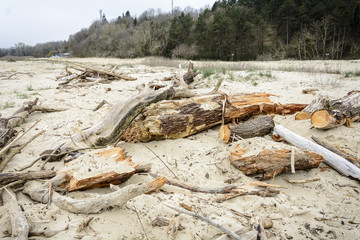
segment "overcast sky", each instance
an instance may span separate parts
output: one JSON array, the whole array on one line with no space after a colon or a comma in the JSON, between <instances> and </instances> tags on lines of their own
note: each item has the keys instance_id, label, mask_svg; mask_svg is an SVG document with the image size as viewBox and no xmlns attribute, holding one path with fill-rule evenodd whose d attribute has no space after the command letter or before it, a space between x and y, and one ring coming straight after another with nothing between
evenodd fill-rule
<instances>
[{"instance_id":1,"label":"overcast sky","mask_svg":"<svg viewBox=\"0 0 360 240\"><path fill-rule=\"evenodd\" d=\"M22 42L28 45L34 45L37 43L42 43L51 41L68 40L69 35L77 32L83 28L89 27L91 23L99 18L99 10L102 9L109 21L120 16L128 10L132 16L138 16L146 10L152 8L156 10L161 8L162 12L171 12L171 0L0 0L0 48L4 48L13 47L17 42ZM174 8L179 6L182 10L188 6L198 9L208 6L212 6L215 0L173 0Z\"/></svg>"}]
</instances>

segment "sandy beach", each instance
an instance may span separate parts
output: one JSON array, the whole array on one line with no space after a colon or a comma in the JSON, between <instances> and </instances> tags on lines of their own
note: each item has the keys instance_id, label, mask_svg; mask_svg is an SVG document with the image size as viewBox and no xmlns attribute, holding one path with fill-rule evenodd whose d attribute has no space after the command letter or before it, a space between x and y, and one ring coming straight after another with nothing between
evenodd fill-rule
<instances>
[{"instance_id":1,"label":"sandy beach","mask_svg":"<svg viewBox=\"0 0 360 240\"><path fill-rule=\"evenodd\" d=\"M271 219L273 226L263 231L263 239L360 239L360 185L358 181L341 175L323 162L319 167L307 171L299 170L294 173L281 174L264 183L280 185L280 193L274 197L264 197L253 195L244 195L219 203L220 194L195 193L179 187L164 185L159 192L139 196L128 201L124 206L105 209L96 214L73 214L52 205L48 208L43 204L32 201L28 195L18 192L17 197L31 226L30 231L61 230L49 239L167 239L167 227L152 226L152 221L158 216L174 218L178 213L162 203L166 203L176 206L183 202L194 211L240 234L243 239L256 239L257 232L251 226L256 219ZM0 112L3 118L10 117L24 102L39 98L39 106L65 109L61 112L45 113L33 112L20 127L27 128L38 120L42 120L19 143L23 143L36 133L45 130L43 134L34 140L9 162L4 172L11 172L35 159L46 149L54 149L59 142L66 140L78 129L84 129L92 126L102 119L114 103L125 100L137 94L136 86L176 74L180 71L175 62L170 66L156 66L155 59L132 59L71 58L67 59L26 59L14 61L0 61ZM274 94L270 99L277 103L297 103L308 104L321 95L336 99L346 96L349 91L360 90L360 77L350 73L360 72L360 60L343 61L294 61L229 63L223 62L193 62L196 69L211 67L217 69L215 74L205 78L198 74L192 86L204 92L212 89L220 77L224 79L219 91L229 94L263 92ZM259 150L274 148L283 143L274 142L270 135L235 141L228 145L219 138L219 125L210 129L185 138L139 143L120 142L119 146L123 148L133 161L141 164L152 163L152 172L169 177L175 177L148 148L152 149L171 169L181 182L202 187L219 187L227 185L231 178L231 184L238 185L259 181L236 169L230 162L230 151L237 145L247 149L249 154L257 154ZM341 126L326 131L312 128L309 120L294 121L294 115L274 115L275 124L279 124L309 140L315 136L356 156L360 156L360 122L353 122L351 127ZM65 74L65 66L75 63L110 70L137 78L135 82L122 80L86 87L76 87L65 89L57 89L56 77ZM179 214L183 229L177 235L176 239L230 239L219 229L188 215ZM7 206L0 206L0 239L11 239L11 228ZM71 198L83 199L112 191L107 187L83 191L75 191L68 194ZM147 174L136 174L118 187L150 181L154 178ZM65 165L61 161L46 164L45 168L57 171ZM316 181L302 184L290 184L287 179L299 180L320 178ZM38 171L42 164L40 160L29 169ZM96 111L92 110L103 100L109 102ZM304 94L303 89L315 89L311 94ZM31 236L30 239L45 239L45 236ZM78 227L88 220L86 227ZM186 69L186 61L180 61L184 63L183 73Z\"/></svg>"}]
</instances>

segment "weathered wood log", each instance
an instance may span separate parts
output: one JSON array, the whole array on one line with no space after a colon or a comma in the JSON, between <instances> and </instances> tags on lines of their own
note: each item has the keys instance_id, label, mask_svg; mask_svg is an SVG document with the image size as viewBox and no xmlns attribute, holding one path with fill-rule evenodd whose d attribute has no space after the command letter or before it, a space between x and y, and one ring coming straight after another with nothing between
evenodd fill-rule
<instances>
[{"instance_id":1,"label":"weathered wood log","mask_svg":"<svg viewBox=\"0 0 360 240\"><path fill-rule=\"evenodd\" d=\"M113 106L106 116L99 122L92 127L86 130L77 132L71 137L71 141L69 141L61 147L61 151L65 151L67 149L76 148L82 145L89 146L102 146L116 142L136 117L149 105L164 99L171 98L175 95L175 89L171 86L168 87L157 89L158 90L147 88L137 95L123 102L119 102Z\"/></svg>"},{"instance_id":2,"label":"weathered wood log","mask_svg":"<svg viewBox=\"0 0 360 240\"><path fill-rule=\"evenodd\" d=\"M234 120L241 120L256 114L268 114L272 113L281 114L292 114L303 109L307 106L303 104L291 104L283 105L273 103L269 98L270 94L262 93L254 94L241 94L232 96L228 96L223 94L215 94L199 96L187 99L173 100L164 100L149 106L137 117L123 134L122 139L126 141L138 141L145 142L153 140L170 139L185 137L210 128L221 123L224 119L225 123ZM223 103L226 98L225 110L223 113Z\"/></svg>"},{"instance_id":3,"label":"weathered wood log","mask_svg":"<svg viewBox=\"0 0 360 240\"><path fill-rule=\"evenodd\" d=\"M0 173L0 185L4 185L14 181L21 180L30 180L39 179L50 178L55 176L55 172L50 170L45 170L43 171L38 171L18 172L12 172Z\"/></svg>"},{"instance_id":4,"label":"weathered wood log","mask_svg":"<svg viewBox=\"0 0 360 240\"><path fill-rule=\"evenodd\" d=\"M244 156L246 149L235 148L235 149L231 151L231 162L236 168L240 170L246 175L250 175L263 174L263 176L257 178L262 180L271 178L280 173L285 172L290 172L291 168L290 161L291 154L291 150L286 149L268 150L264 150L257 154L256 155ZM314 152L303 151L299 149L295 151L295 169L301 169L299 170L314 168L319 166L319 165L324 159L321 155Z\"/></svg>"},{"instance_id":5,"label":"weathered wood log","mask_svg":"<svg viewBox=\"0 0 360 240\"><path fill-rule=\"evenodd\" d=\"M269 134L273 129L275 125L273 119L269 117L261 117L238 124L223 125L221 126L219 131L220 139L221 139L226 142L226 143L230 141L232 136L234 136L240 138L249 138L263 136Z\"/></svg>"},{"instance_id":6,"label":"weathered wood log","mask_svg":"<svg viewBox=\"0 0 360 240\"><path fill-rule=\"evenodd\" d=\"M315 128L324 129L328 129L336 127L345 124L349 127L351 122L358 121L360 118L360 91L352 91L346 96L337 100L333 100L329 101L327 105L325 105L323 109L313 112L311 119L312 124Z\"/></svg>"},{"instance_id":7,"label":"weathered wood log","mask_svg":"<svg viewBox=\"0 0 360 240\"><path fill-rule=\"evenodd\" d=\"M113 72L109 72L104 70L98 69L92 67L84 66L79 64L75 64L80 67L91 71L96 73L105 75L110 76L111 76L120 80L121 79L129 81L133 81L138 79L136 78L130 77L119 74Z\"/></svg>"},{"instance_id":8,"label":"weathered wood log","mask_svg":"<svg viewBox=\"0 0 360 240\"><path fill-rule=\"evenodd\" d=\"M6 190L2 192L2 198L5 206L9 213L12 230L12 239L20 240L24 240L28 239L28 235L30 227L30 225L27 220L25 215L21 208L18 204L15 193L10 189L6 189Z\"/></svg>"},{"instance_id":9,"label":"weathered wood log","mask_svg":"<svg viewBox=\"0 0 360 240\"><path fill-rule=\"evenodd\" d=\"M360 180L360 169L342 157L319 145L310 141L291 131L287 129L280 125L276 125L274 128L274 132L284 138L288 142L300 148L310 150L323 155L324 157L324 162L332 167L339 172L346 176L350 176L356 179Z\"/></svg>"},{"instance_id":10,"label":"weathered wood log","mask_svg":"<svg viewBox=\"0 0 360 240\"><path fill-rule=\"evenodd\" d=\"M360 159L355 156L352 155L341 151L329 144L314 136L310 137L318 144L329 150L346 159L355 165L360 168Z\"/></svg>"},{"instance_id":11,"label":"weathered wood log","mask_svg":"<svg viewBox=\"0 0 360 240\"><path fill-rule=\"evenodd\" d=\"M10 118L0 118L0 148L2 148L15 136L16 132L14 128L25 122L25 120L33 110L33 108L37 103L39 99L37 98L33 101L28 101L24 103L22 107L15 112Z\"/></svg>"},{"instance_id":12,"label":"weathered wood log","mask_svg":"<svg viewBox=\"0 0 360 240\"><path fill-rule=\"evenodd\" d=\"M81 200L77 200L66 196L63 196L56 192L53 192L52 197L52 202L61 209L74 213L78 213L87 214L100 212L103 208L121 206L129 200L140 195L150 193L156 191L166 183L166 178L158 178L153 181L148 183L136 184L129 185L121 189L114 186L115 191L111 193L101 195L97 195L91 198ZM53 182L55 186L59 186L60 183L66 181L64 173L55 177L45 184L39 184L35 182L28 182L25 186L24 193L28 194L33 200L44 203L47 203L49 199L48 184Z\"/></svg>"},{"instance_id":13,"label":"weathered wood log","mask_svg":"<svg viewBox=\"0 0 360 240\"><path fill-rule=\"evenodd\" d=\"M186 189L192 192L197 192L213 194L226 194L224 195L230 194L232 199L237 196L248 195L259 195L265 197L272 197L280 192L276 189L272 188L272 186L267 186L267 188L260 188L263 186L249 184L237 185L226 185L221 187L217 187L207 188L199 186L191 185L181 182L177 180L166 177L167 181L166 184ZM161 176L153 173L149 174L155 178Z\"/></svg>"},{"instance_id":14,"label":"weathered wood log","mask_svg":"<svg viewBox=\"0 0 360 240\"><path fill-rule=\"evenodd\" d=\"M76 159L70 162L63 168L59 170L57 174L65 173L69 181L65 187L67 191L83 190L106 186L113 184L119 184L126 181L135 173L135 169L140 164L132 162L130 157L126 156L123 148L116 147L108 149L92 152L81 155Z\"/></svg>"}]
</instances>

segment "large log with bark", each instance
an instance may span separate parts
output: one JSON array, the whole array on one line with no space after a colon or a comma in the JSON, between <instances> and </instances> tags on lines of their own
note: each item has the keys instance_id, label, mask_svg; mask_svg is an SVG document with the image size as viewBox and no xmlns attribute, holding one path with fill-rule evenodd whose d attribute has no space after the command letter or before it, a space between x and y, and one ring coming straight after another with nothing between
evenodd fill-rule
<instances>
[{"instance_id":1,"label":"large log with bark","mask_svg":"<svg viewBox=\"0 0 360 240\"><path fill-rule=\"evenodd\" d=\"M310 150L318 153L324 155L324 162L332 167L337 171L345 175L346 176L350 176L359 180L360 180L360 169L342 157L319 145L310 141L291 131L287 129L280 125L276 125L274 129L274 133L278 134L288 142L300 148Z\"/></svg>"},{"instance_id":2,"label":"large log with bark","mask_svg":"<svg viewBox=\"0 0 360 240\"><path fill-rule=\"evenodd\" d=\"M241 120L257 114L292 114L303 109L307 106L303 104L288 104L284 105L274 103L268 98L272 95L264 93L255 93L253 94L241 94L230 96L223 94L213 94L178 100L165 100L152 104L144 109L144 110L131 124L123 134L122 139L126 141L138 141L145 142L153 140L170 139L185 137L210 128L223 122L225 123L237 120Z\"/></svg>"},{"instance_id":3,"label":"large log with bark","mask_svg":"<svg viewBox=\"0 0 360 240\"><path fill-rule=\"evenodd\" d=\"M311 119L311 117L312 113L318 110L323 109L324 105L325 107L329 101L328 97L322 96L318 97L320 98L315 99L305 108L300 112L296 113L295 118L295 120L302 120Z\"/></svg>"},{"instance_id":4,"label":"large log with bark","mask_svg":"<svg viewBox=\"0 0 360 240\"><path fill-rule=\"evenodd\" d=\"M358 121L360 118L360 91L352 91L346 96L342 98L334 100L329 101L327 105L321 110L318 110L313 113L311 117L311 121L315 128L324 129L328 129L336 127L345 124L349 126L351 122Z\"/></svg>"},{"instance_id":5,"label":"large log with bark","mask_svg":"<svg viewBox=\"0 0 360 240\"><path fill-rule=\"evenodd\" d=\"M240 170L246 175L250 175L263 174L263 176L257 178L264 180L271 178L280 173L285 172L290 172L291 168L291 150L287 149L264 150L255 155L244 156L247 150L237 147L231 151L231 162L236 168ZM313 168L318 167L319 165L324 159L321 155L314 152L304 151L297 149L294 154L295 169L301 170Z\"/></svg>"},{"instance_id":6,"label":"large log with bark","mask_svg":"<svg viewBox=\"0 0 360 240\"><path fill-rule=\"evenodd\" d=\"M240 139L247 138L263 136L268 134L271 132L275 125L273 119L269 117L260 117L262 118L258 118L251 120L245 122L240 124L235 124L223 125L221 126L219 131L220 139L221 139L226 142L226 143L230 141L231 137L240 138Z\"/></svg>"},{"instance_id":7,"label":"large log with bark","mask_svg":"<svg viewBox=\"0 0 360 240\"><path fill-rule=\"evenodd\" d=\"M320 129L328 129L336 127L345 124L349 126L351 122L358 121L360 118L360 91L353 91L348 93L348 95L339 99L334 100L330 100L329 98L322 96L314 100L302 111L296 114L295 119L298 120L310 119L314 127Z\"/></svg>"}]
</instances>

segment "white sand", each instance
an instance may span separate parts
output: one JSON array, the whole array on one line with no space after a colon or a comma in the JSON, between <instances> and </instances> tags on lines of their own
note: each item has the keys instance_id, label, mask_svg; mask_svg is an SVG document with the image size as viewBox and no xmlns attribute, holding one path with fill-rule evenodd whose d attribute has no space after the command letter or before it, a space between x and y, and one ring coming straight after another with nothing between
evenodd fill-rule
<instances>
[{"instance_id":1,"label":"white sand","mask_svg":"<svg viewBox=\"0 0 360 240\"><path fill-rule=\"evenodd\" d=\"M294 174L282 174L276 177L273 183L283 186L279 195L274 198L265 198L257 196L242 196L217 204L215 195L190 192L176 187L165 185L160 192L149 195L143 195L131 200L123 207L104 210L100 213L91 215L72 214L52 206L48 209L44 205L32 202L29 197L21 193L16 194L34 231L48 229L55 230L64 228L68 225L69 229L61 232L50 239L74 239L78 237L84 239L146 239L134 209L135 206L149 239L166 239L167 227L151 227L151 221L158 215L172 218L177 213L161 203L166 202L177 206L181 202L185 203L201 214L206 216L234 231L239 230L248 231L249 218L235 215L230 209L252 216L271 217L274 225L265 232L269 239L360 239L360 226L349 222L360 222L359 210L360 204L359 183L341 175L324 164L318 168L307 171L298 171ZM107 104L97 111L92 111L103 99L111 103L136 95L136 85L172 75L178 69L166 67L150 67L143 65L141 59L129 60L107 59L67 59L58 61L45 59L0 63L0 106L10 101L15 107L0 110L2 117L8 117L26 101L25 96L30 100L39 97L41 105L68 109L64 112L50 113L33 113L21 127L26 128L33 124L36 120L41 119L40 123L20 142L24 142L37 132L43 130L47 131L31 143L9 163L5 171L13 171L16 167L24 165L38 156L43 150L53 148L77 129L87 128L99 121L110 108ZM360 77L351 76L345 79L344 74L327 74L319 71L337 72L360 71L360 61L283 61L279 62L252 62L242 63L250 69L264 69L249 71L228 71L224 76L221 72L204 81L199 76L194 84L199 88L212 88L220 76L225 80L220 90L230 94L242 92L266 92L274 94L273 101L283 103L309 103L321 94L325 94L332 98L339 98L360 87ZM204 187L225 186L224 181L230 178L239 178L232 184L240 184L257 180L242 174L229 163L229 151L233 146L224 144L218 137L218 127L209 130L184 139L156 141L145 144L163 159L183 182ZM55 77L65 72L64 68L70 61L108 69L118 65L117 71L139 79L135 81L115 81L110 84L97 85L87 88L77 88L57 90ZM353 129L343 126L326 131L313 130L309 121L294 121L294 116L275 116L274 121L308 139L313 135L342 148L354 155L360 156L360 123L353 123ZM186 230L179 232L177 239L215 239L221 235L221 231L205 223L186 215L180 215L181 223ZM124 143L120 145L135 162L144 163L153 162L153 171L172 177L172 175L150 151L141 144ZM0 239L8 239L11 229L6 207L2 206L0 210ZM258 149L274 147L268 136L266 141L259 139L241 140L240 145L258 144ZM84 198L92 195L110 192L107 188L70 193L69 197ZM145 175L136 175L120 186L149 181L152 177ZM319 181L305 184L295 185L290 184L284 179L307 179L319 177ZM78 226L90 217L94 217L87 229L77 232ZM46 168L60 169L64 163L47 163ZM302 94L302 90L308 88L317 88L316 94ZM228 170L225 174L216 167L214 163L219 163ZM17 74L7 80L6 78L16 72L32 74ZM43 163L39 162L30 169L37 169ZM274 69L287 69L287 71L279 71ZM31 239L42 239L40 236ZM263 75L271 73L271 77ZM28 91L31 86L34 90Z\"/></svg>"}]
</instances>

